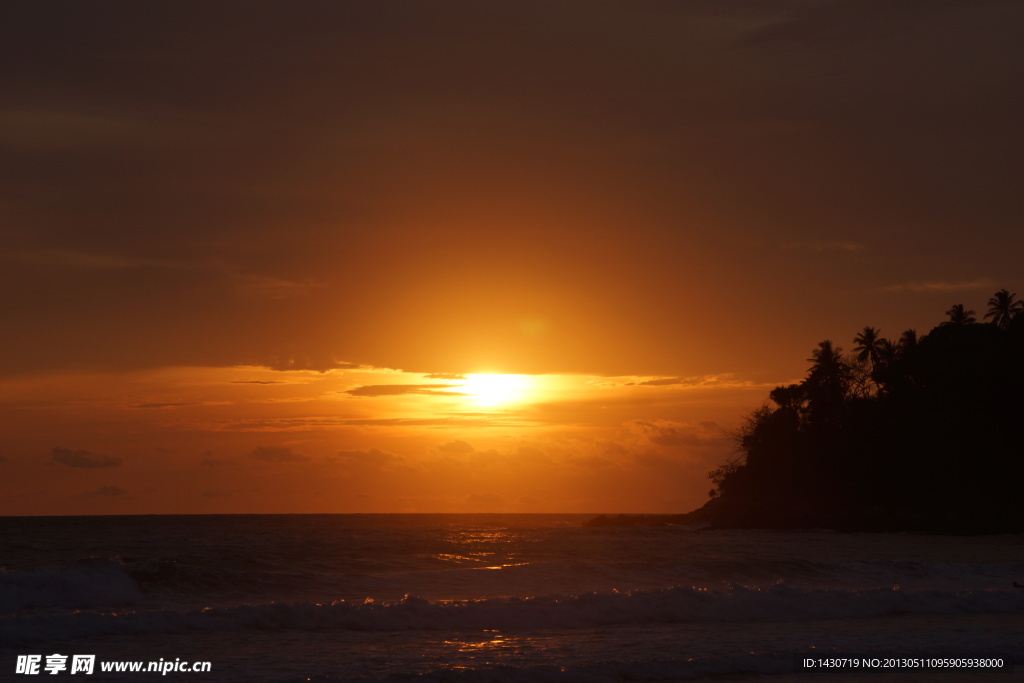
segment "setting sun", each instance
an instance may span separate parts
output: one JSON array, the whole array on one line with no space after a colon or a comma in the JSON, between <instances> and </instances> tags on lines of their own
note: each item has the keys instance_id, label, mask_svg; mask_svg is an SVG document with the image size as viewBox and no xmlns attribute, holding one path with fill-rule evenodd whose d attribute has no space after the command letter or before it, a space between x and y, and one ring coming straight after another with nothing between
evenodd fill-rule
<instances>
[{"instance_id":1,"label":"setting sun","mask_svg":"<svg viewBox=\"0 0 1024 683\"><path fill-rule=\"evenodd\" d=\"M469 374L461 387L462 391L467 394L471 401L480 406L492 407L513 402L522 401L530 388L531 382L529 376L513 374Z\"/></svg>"}]
</instances>

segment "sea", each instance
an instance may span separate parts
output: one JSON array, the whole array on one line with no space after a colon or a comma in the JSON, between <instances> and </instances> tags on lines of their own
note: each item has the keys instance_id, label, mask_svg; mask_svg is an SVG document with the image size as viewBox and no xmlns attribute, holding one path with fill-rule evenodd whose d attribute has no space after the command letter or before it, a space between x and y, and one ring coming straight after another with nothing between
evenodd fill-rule
<instances>
[{"instance_id":1,"label":"sea","mask_svg":"<svg viewBox=\"0 0 1024 683\"><path fill-rule=\"evenodd\" d=\"M363 515L233 515L0 518L0 680L419 682L571 682L863 680L1015 680L1024 672L1024 587L1024 535L956 536L805 531L711 530L686 527L583 526L593 515L541 514L367 514Z\"/></svg>"}]
</instances>

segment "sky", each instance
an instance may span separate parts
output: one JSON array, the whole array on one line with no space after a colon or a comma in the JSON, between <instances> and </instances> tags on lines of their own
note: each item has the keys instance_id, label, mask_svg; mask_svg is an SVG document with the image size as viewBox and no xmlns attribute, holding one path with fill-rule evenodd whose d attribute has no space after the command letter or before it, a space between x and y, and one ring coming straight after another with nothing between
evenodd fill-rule
<instances>
[{"instance_id":1,"label":"sky","mask_svg":"<svg viewBox=\"0 0 1024 683\"><path fill-rule=\"evenodd\" d=\"M0 514L407 512L682 512L708 500L707 472L736 453L731 433L776 385L802 379L815 344L828 338L847 350L866 324L893 338L909 327L926 333L955 302L980 312L995 289L1024 290L1020 250L1024 140L1024 5L1013 0L891 0L373 1L93 3L8 0L0 36Z\"/></svg>"}]
</instances>

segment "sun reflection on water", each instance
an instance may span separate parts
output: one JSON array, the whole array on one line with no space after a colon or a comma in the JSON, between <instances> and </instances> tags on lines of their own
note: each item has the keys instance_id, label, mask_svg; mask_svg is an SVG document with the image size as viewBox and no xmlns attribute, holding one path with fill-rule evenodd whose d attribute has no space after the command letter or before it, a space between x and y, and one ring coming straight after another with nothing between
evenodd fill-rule
<instances>
[{"instance_id":1,"label":"sun reflection on water","mask_svg":"<svg viewBox=\"0 0 1024 683\"><path fill-rule=\"evenodd\" d=\"M524 532L505 528L460 528L450 530L443 540L452 546L449 552L435 553L431 558L450 564L485 569L499 569L530 564L524 561L522 546L532 540Z\"/></svg>"}]
</instances>

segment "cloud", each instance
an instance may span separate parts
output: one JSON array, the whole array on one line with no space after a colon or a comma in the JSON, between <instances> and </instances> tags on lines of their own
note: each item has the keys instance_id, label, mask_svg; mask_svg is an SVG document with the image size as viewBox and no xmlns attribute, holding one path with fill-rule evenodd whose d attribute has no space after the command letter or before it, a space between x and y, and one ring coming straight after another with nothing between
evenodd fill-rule
<instances>
[{"instance_id":1,"label":"cloud","mask_svg":"<svg viewBox=\"0 0 1024 683\"><path fill-rule=\"evenodd\" d=\"M51 454L52 462L76 468L103 468L120 466L123 459L91 453L85 450L73 450L61 447L53 447Z\"/></svg>"},{"instance_id":2,"label":"cloud","mask_svg":"<svg viewBox=\"0 0 1024 683\"><path fill-rule=\"evenodd\" d=\"M417 394L451 396L460 396L465 394L451 391L445 391L445 389L458 388L460 385L440 384L424 384L420 385L368 385L349 390L344 393L360 397L372 397Z\"/></svg>"},{"instance_id":3,"label":"cloud","mask_svg":"<svg viewBox=\"0 0 1024 683\"><path fill-rule=\"evenodd\" d=\"M234 461L226 459L217 458L213 457L213 451L207 450L200 454L200 466L209 467L233 466L239 464Z\"/></svg>"},{"instance_id":4,"label":"cloud","mask_svg":"<svg viewBox=\"0 0 1024 683\"><path fill-rule=\"evenodd\" d=\"M200 461L200 465L206 467L214 467L233 466L237 464L236 462L226 459L215 458L207 456L202 458Z\"/></svg>"},{"instance_id":5,"label":"cloud","mask_svg":"<svg viewBox=\"0 0 1024 683\"><path fill-rule=\"evenodd\" d=\"M678 377L668 377L664 378L659 378L636 383L639 386L665 386L683 384L684 380Z\"/></svg>"},{"instance_id":6,"label":"cloud","mask_svg":"<svg viewBox=\"0 0 1024 683\"><path fill-rule=\"evenodd\" d=\"M333 370L351 370L363 368L361 364L339 360L332 353L303 349L293 345L286 345L284 348L252 364L278 371L310 370L323 373Z\"/></svg>"},{"instance_id":7,"label":"cloud","mask_svg":"<svg viewBox=\"0 0 1024 683\"><path fill-rule=\"evenodd\" d=\"M276 380L234 380L229 383L238 384L251 384L264 385L279 384L283 384L284 382Z\"/></svg>"},{"instance_id":8,"label":"cloud","mask_svg":"<svg viewBox=\"0 0 1024 683\"><path fill-rule=\"evenodd\" d=\"M912 292L916 293L937 292L982 290L992 288L996 285L991 278L984 277L968 281L922 281L891 285L879 289L884 292Z\"/></svg>"},{"instance_id":9,"label":"cloud","mask_svg":"<svg viewBox=\"0 0 1024 683\"><path fill-rule=\"evenodd\" d=\"M627 381L611 378L607 381L600 384L603 386L613 387L620 386L677 386L685 388L724 387L741 387L754 386L751 382L736 379L734 375L730 373L723 374L712 374L688 377L656 377L647 379L637 378L631 378Z\"/></svg>"},{"instance_id":10,"label":"cloud","mask_svg":"<svg viewBox=\"0 0 1024 683\"><path fill-rule=\"evenodd\" d=\"M509 426L520 426L525 422L506 413L501 415L465 413L452 413L443 416L419 418L347 418L316 416L291 418L284 417L231 419L197 421L190 426L196 429L210 431L280 432L337 429L356 426L381 427L412 427L435 426L466 427Z\"/></svg>"},{"instance_id":11,"label":"cloud","mask_svg":"<svg viewBox=\"0 0 1024 683\"><path fill-rule=\"evenodd\" d=\"M521 463L525 462L537 464L550 464L552 461L548 454L540 448L533 446L521 446L516 449L514 457L516 461Z\"/></svg>"},{"instance_id":12,"label":"cloud","mask_svg":"<svg viewBox=\"0 0 1024 683\"><path fill-rule=\"evenodd\" d=\"M464 374L450 373L432 373L424 376L429 379L461 380L466 380L467 378Z\"/></svg>"},{"instance_id":13,"label":"cloud","mask_svg":"<svg viewBox=\"0 0 1024 683\"><path fill-rule=\"evenodd\" d=\"M615 463L607 458L597 455L582 455L584 456L573 457L569 459L570 463L579 467L600 470L609 467Z\"/></svg>"},{"instance_id":14,"label":"cloud","mask_svg":"<svg viewBox=\"0 0 1024 683\"><path fill-rule=\"evenodd\" d=\"M444 455L465 455L475 451L474 447L467 442L462 440L453 440L453 441L445 443L436 447L436 451Z\"/></svg>"},{"instance_id":15,"label":"cloud","mask_svg":"<svg viewBox=\"0 0 1024 683\"><path fill-rule=\"evenodd\" d=\"M600 453L607 456L618 457L625 455L627 453L627 449L622 445L614 441L609 441L599 440L598 443Z\"/></svg>"},{"instance_id":16,"label":"cloud","mask_svg":"<svg viewBox=\"0 0 1024 683\"><path fill-rule=\"evenodd\" d=\"M717 423L706 421L693 425L665 420L634 420L626 424L630 430L658 446L673 447L682 446L701 447L719 443L727 438Z\"/></svg>"},{"instance_id":17,"label":"cloud","mask_svg":"<svg viewBox=\"0 0 1024 683\"><path fill-rule=\"evenodd\" d=\"M641 453L636 455L635 460L641 466L656 470L669 471L675 471L686 467L687 463L682 462L679 459L656 453Z\"/></svg>"},{"instance_id":18,"label":"cloud","mask_svg":"<svg viewBox=\"0 0 1024 683\"><path fill-rule=\"evenodd\" d=\"M253 450L250 455L254 458L269 462L306 462L310 460L309 456L297 453L286 447L260 447Z\"/></svg>"},{"instance_id":19,"label":"cloud","mask_svg":"<svg viewBox=\"0 0 1024 683\"><path fill-rule=\"evenodd\" d=\"M369 466L376 468L380 468L390 465L399 463L403 461L401 457L392 453L375 448L361 449L339 451L331 460L344 464L355 464Z\"/></svg>"}]
</instances>

